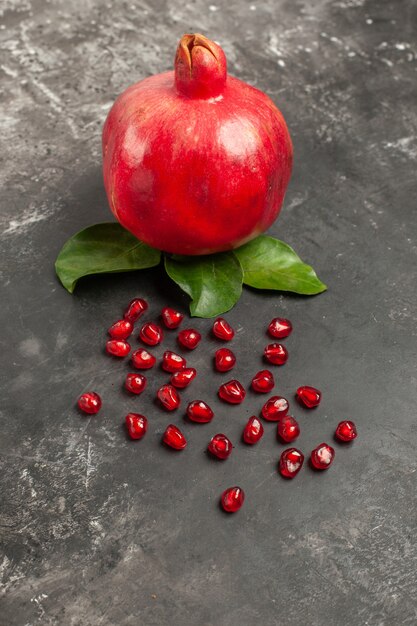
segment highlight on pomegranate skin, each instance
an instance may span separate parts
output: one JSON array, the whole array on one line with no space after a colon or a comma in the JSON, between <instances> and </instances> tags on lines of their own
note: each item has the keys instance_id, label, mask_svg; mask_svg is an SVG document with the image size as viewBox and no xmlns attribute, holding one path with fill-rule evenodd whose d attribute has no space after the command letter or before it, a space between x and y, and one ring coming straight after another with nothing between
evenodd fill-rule
<instances>
[{"instance_id":1,"label":"highlight on pomegranate skin","mask_svg":"<svg viewBox=\"0 0 417 626\"><path fill-rule=\"evenodd\" d=\"M149 77L131 86L116 100L105 122L102 139L104 183L111 211L122 225L140 240L153 247L172 253L188 255L200 255L233 249L251 240L270 227L279 214L292 170L292 144L284 118L272 100L263 92L228 74L226 57L221 47L203 35L196 33L183 35L178 45L173 70Z\"/></svg>"}]
</instances>

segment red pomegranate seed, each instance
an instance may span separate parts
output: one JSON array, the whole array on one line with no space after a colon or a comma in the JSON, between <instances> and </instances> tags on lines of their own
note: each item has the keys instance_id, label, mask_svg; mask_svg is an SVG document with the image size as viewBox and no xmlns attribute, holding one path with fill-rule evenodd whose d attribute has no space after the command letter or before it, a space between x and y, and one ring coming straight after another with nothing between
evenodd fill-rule
<instances>
[{"instance_id":1,"label":"red pomegranate seed","mask_svg":"<svg viewBox=\"0 0 417 626\"><path fill-rule=\"evenodd\" d=\"M167 351L163 354L162 367L165 371L172 373L176 372L186 367L186 359L175 353L171 351Z\"/></svg>"},{"instance_id":2,"label":"red pomegranate seed","mask_svg":"<svg viewBox=\"0 0 417 626\"><path fill-rule=\"evenodd\" d=\"M106 341L106 352L111 355L121 358L125 357L129 354L131 347L129 343L124 340L119 340L114 339Z\"/></svg>"},{"instance_id":3,"label":"red pomegranate seed","mask_svg":"<svg viewBox=\"0 0 417 626\"><path fill-rule=\"evenodd\" d=\"M169 424L166 429L163 436L163 442L168 446L176 450L181 450L185 448L187 444L187 441L185 437L178 427L172 424Z\"/></svg>"},{"instance_id":4,"label":"red pomegranate seed","mask_svg":"<svg viewBox=\"0 0 417 626\"><path fill-rule=\"evenodd\" d=\"M156 361L156 357L144 349L141 348L133 352L131 357L131 361L134 367L138 369L151 369L155 365Z\"/></svg>"},{"instance_id":5,"label":"red pomegranate seed","mask_svg":"<svg viewBox=\"0 0 417 626\"><path fill-rule=\"evenodd\" d=\"M281 440L287 443L294 441L300 434L300 428L298 423L295 418L289 415L285 415L279 420L277 428L277 433Z\"/></svg>"},{"instance_id":6,"label":"red pomegranate seed","mask_svg":"<svg viewBox=\"0 0 417 626\"><path fill-rule=\"evenodd\" d=\"M229 341L233 339L235 333L233 329L227 321L223 318L219 317L214 322L212 330L214 335L219 339L225 341Z\"/></svg>"},{"instance_id":7,"label":"red pomegranate seed","mask_svg":"<svg viewBox=\"0 0 417 626\"><path fill-rule=\"evenodd\" d=\"M123 319L114 323L108 330L109 335L114 339L126 339L130 336L133 331L133 324L129 320Z\"/></svg>"},{"instance_id":8,"label":"red pomegranate seed","mask_svg":"<svg viewBox=\"0 0 417 626\"><path fill-rule=\"evenodd\" d=\"M354 422L349 420L345 420L340 422L337 427L335 433L336 438L340 441L345 442L349 442L353 440L357 437L357 431L356 426Z\"/></svg>"},{"instance_id":9,"label":"red pomegranate seed","mask_svg":"<svg viewBox=\"0 0 417 626\"><path fill-rule=\"evenodd\" d=\"M164 307L161 312L161 317L164 324L168 329L174 329L178 327L181 323L184 317L184 315L177 311L169 307Z\"/></svg>"},{"instance_id":10,"label":"red pomegranate seed","mask_svg":"<svg viewBox=\"0 0 417 626\"><path fill-rule=\"evenodd\" d=\"M226 512L230 513L234 513L238 511L242 506L244 502L245 496L244 492L239 486L235 486L225 490L221 496L221 503L222 507Z\"/></svg>"},{"instance_id":11,"label":"red pomegranate seed","mask_svg":"<svg viewBox=\"0 0 417 626\"><path fill-rule=\"evenodd\" d=\"M192 368L185 368L172 374L170 381L173 386L177 388L183 388L187 387L197 374L196 369Z\"/></svg>"},{"instance_id":12,"label":"red pomegranate seed","mask_svg":"<svg viewBox=\"0 0 417 626\"><path fill-rule=\"evenodd\" d=\"M313 408L317 407L320 403L321 399L321 392L317 389L313 387L309 386L301 386L296 390L296 395L301 404L308 408Z\"/></svg>"},{"instance_id":13,"label":"red pomegranate seed","mask_svg":"<svg viewBox=\"0 0 417 626\"><path fill-rule=\"evenodd\" d=\"M145 376L139 374L133 373L128 373L126 377L125 384L125 388L129 391L135 394L141 394L144 390L147 384L147 380Z\"/></svg>"},{"instance_id":14,"label":"red pomegranate seed","mask_svg":"<svg viewBox=\"0 0 417 626\"><path fill-rule=\"evenodd\" d=\"M334 459L335 453L334 449L326 443L320 443L311 453L311 462L314 468L320 470L325 470L329 468L332 463Z\"/></svg>"},{"instance_id":15,"label":"red pomegranate seed","mask_svg":"<svg viewBox=\"0 0 417 626\"><path fill-rule=\"evenodd\" d=\"M244 399L246 395L246 391L239 381L234 379L227 382L220 386L218 392L219 397L226 402L233 404L240 404Z\"/></svg>"},{"instance_id":16,"label":"red pomegranate seed","mask_svg":"<svg viewBox=\"0 0 417 626\"><path fill-rule=\"evenodd\" d=\"M219 433L212 437L212 438L208 445L208 451L214 456L222 460L227 459L231 453L233 447L231 442L228 437L223 434Z\"/></svg>"},{"instance_id":17,"label":"red pomegranate seed","mask_svg":"<svg viewBox=\"0 0 417 626\"><path fill-rule=\"evenodd\" d=\"M236 358L233 352L226 348L222 348L217 350L215 354L215 366L216 370L220 372L224 372L228 371L232 369L236 363Z\"/></svg>"},{"instance_id":18,"label":"red pomegranate seed","mask_svg":"<svg viewBox=\"0 0 417 626\"><path fill-rule=\"evenodd\" d=\"M146 417L142 415L134 413L130 413L126 415L125 421L128 432L131 439L138 440L142 438L146 433L148 425L148 421Z\"/></svg>"},{"instance_id":19,"label":"red pomegranate seed","mask_svg":"<svg viewBox=\"0 0 417 626\"><path fill-rule=\"evenodd\" d=\"M162 341L163 335L162 329L154 322L146 322L141 328L139 333L139 337L145 344L153 346L158 345Z\"/></svg>"},{"instance_id":20,"label":"red pomegranate seed","mask_svg":"<svg viewBox=\"0 0 417 626\"><path fill-rule=\"evenodd\" d=\"M97 414L101 408L102 404L102 400L98 394L94 392L86 392L81 395L78 400L78 405L79 409L85 413L90 414Z\"/></svg>"},{"instance_id":21,"label":"red pomegranate seed","mask_svg":"<svg viewBox=\"0 0 417 626\"><path fill-rule=\"evenodd\" d=\"M249 419L243 431L243 438L244 442L251 445L257 443L262 437L264 433L264 429L262 424L258 417L252 415Z\"/></svg>"},{"instance_id":22,"label":"red pomegranate seed","mask_svg":"<svg viewBox=\"0 0 417 626\"><path fill-rule=\"evenodd\" d=\"M190 402L187 408L187 415L190 420L195 422L202 423L207 423L211 421L214 417L214 413L207 403L203 401L199 400L194 401Z\"/></svg>"},{"instance_id":23,"label":"red pomegranate seed","mask_svg":"<svg viewBox=\"0 0 417 626\"><path fill-rule=\"evenodd\" d=\"M264 351L264 355L267 361L275 365L283 365L287 362L288 358L288 352L286 348L282 344L274 343L266 346Z\"/></svg>"},{"instance_id":24,"label":"red pomegranate seed","mask_svg":"<svg viewBox=\"0 0 417 626\"><path fill-rule=\"evenodd\" d=\"M201 340L201 334L197 331L193 329L185 329L180 331L178 335L178 341L181 346L190 350L194 350L197 346Z\"/></svg>"},{"instance_id":25,"label":"red pomegranate seed","mask_svg":"<svg viewBox=\"0 0 417 626\"><path fill-rule=\"evenodd\" d=\"M288 478L294 478L300 470L304 462L304 456L298 449L294 448L288 448L282 452L279 462L279 471L283 477Z\"/></svg>"},{"instance_id":26,"label":"red pomegranate seed","mask_svg":"<svg viewBox=\"0 0 417 626\"><path fill-rule=\"evenodd\" d=\"M139 319L147 309L148 305L146 301L142 299L133 299L129 304L124 313L124 318L130 322L133 323Z\"/></svg>"},{"instance_id":27,"label":"red pomegranate seed","mask_svg":"<svg viewBox=\"0 0 417 626\"><path fill-rule=\"evenodd\" d=\"M157 392L157 397L160 402L165 409L169 411L175 410L179 407L180 403L180 397L176 389L171 384L166 384L161 387Z\"/></svg>"},{"instance_id":28,"label":"red pomegranate seed","mask_svg":"<svg viewBox=\"0 0 417 626\"><path fill-rule=\"evenodd\" d=\"M269 370L261 370L253 377L251 385L253 390L259 393L266 393L270 392L273 388L275 384L273 374Z\"/></svg>"},{"instance_id":29,"label":"red pomegranate seed","mask_svg":"<svg viewBox=\"0 0 417 626\"><path fill-rule=\"evenodd\" d=\"M272 396L262 407L262 417L268 421L278 421L281 417L286 415L289 409L289 404L285 397L278 396Z\"/></svg>"},{"instance_id":30,"label":"red pomegranate seed","mask_svg":"<svg viewBox=\"0 0 417 626\"><path fill-rule=\"evenodd\" d=\"M291 321L287 319L278 317L273 319L270 323L268 327L268 332L272 337L281 339L286 337L290 335L293 329Z\"/></svg>"}]
</instances>

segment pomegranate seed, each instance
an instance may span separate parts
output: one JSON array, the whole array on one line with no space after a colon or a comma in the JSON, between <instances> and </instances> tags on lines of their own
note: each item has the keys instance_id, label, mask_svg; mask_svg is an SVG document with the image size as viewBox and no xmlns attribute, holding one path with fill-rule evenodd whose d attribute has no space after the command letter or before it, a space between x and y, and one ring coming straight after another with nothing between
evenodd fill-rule
<instances>
[{"instance_id":1,"label":"pomegranate seed","mask_svg":"<svg viewBox=\"0 0 417 626\"><path fill-rule=\"evenodd\" d=\"M187 387L197 374L196 369L192 368L185 368L172 374L170 381L173 386L177 388L183 388Z\"/></svg>"},{"instance_id":2,"label":"pomegranate seed","mask_svg":"<svg viewBox=\"0 0 417 626\"><path fill-rule=\"evenodd\" d=\"M268 421L278 421L281 417L286 415L289 409L289 404L285 397L278 396L272 396L264 405L261 412L264 419Z\"/></svg>"},{"instance_id":3,"label":"pomegranate seed","mask_svg":"<svg viewBox=\"0 0 417 626\"><path fill-rule=\"evenodd\" d=\"M262 424L260 420L255 416L249 417L249 419L243 431L243 438L244 442L251 445L257 443L262 437L264 433L264 429Z\"/></svg>"},{"instance_id":4,"label":"pomegranate seed","mask_svg":"<svg viewBox=\"0 0 417 626\"><path fill-rule=\"evenodd\" d=\"M119 340L113 339L106 342L106 352L111 355L117 357L122 358L128 355L132 346L124 340Z\"/></svg>"},{"instance_id":5,"label":"pomegranate seed","mask_svg":"<svg viewBox=\"0 0 417 626\"><path fill-rule=\"evenodd\" d=\"M156 357L144 349L141 348L132 353L131 359L133 366L139 369L151 369L155 365L156 361Z\"/></svg>"},{"instance_id":6,"label":"pomegranate seed","mask_svg":"<svg viewBox=\"0 0 417 626\"><path fill-rule=\"evenodd\" d=\"M235 333L233 329L227 321L223 318L219 317L214 322L212 330L214 335L219 339L225 341L229 341L233 339Z\"/></svg>"},{"instance_id":7,"label":"pomegranate seed","mask_svg":"<svg viewBox=\"0 0 417 626\"><path fill-rule=\"evenodd\" d=\"M142 299L133 299L129 304L124 313L124 318L133 324L140 317L141 317L148 307L148 305L146 301Z\"/></svg>"},{"instance_id":8,"label":"pomegranate seed","mask_svg":"<svg viewBox=\"0 0 417 626\"><path fill-rule=\"evenodd\" d=\"M128 432L131 439L138 440L142 438L146 433L148 425L148 421L146 417L142 415L134 413L130 413L126 415L125 421Z\"/></svg>"},{"instance_id":9,"label":"pomegranate seed","mask_svg":"<svg viewBox=\"0 0 417 626\"><path fill-rule=\"evenodd\" d=\"M298 449L294 448L288 448L282 452L279 462L279 471L283 477L288 478L294 478L300 470L304 462L304 456Z\"/></svg>"},{"instance_id":10,"label":"pomegranate seed","mask_svg":"<svg viewBox=\"0 0 417 626\"><path fill-rule=\"evenodd\" d=\"M163 335L162 329L154 322L146 322L141 328L139 333L139 337L142 341L148 345L154 346L159 344L162 341Z\"/></svg>"},{"instance_id":11,"label":"pomegranate seed","mask_svg":"<svg viewBox=\"0 0 417 626\"><path fill-rule=\"evenodd\" d=\"M317 389L313 387L309 386L301 386L296 390L296 395L301 404L308 408L313 408L317 407L320 403L321 399L321 392Z\"/></svg>"},{"instance_id":12,"label":"pomegranate seed","mask_svg":"<svg viewBox=\"0 0 417 626\"><path fill-rule=\"evenodd\" d=\"M147 380L145 376L139 374L133 373L128 373L126 377L125 384L125 388L129 391L135 394L141 394L144 390L147 384Z\"/></svg>"},{"instance_id":13,"label":"pomegranate seed","mask_svg":"<svg viewBox=\"0 0 417 626\"><path fill-rule=\"evenodd\" d=\"M236 358L233 352L226 348L222 348L217 350L215 354L215 366L216 370L220 372L224 372L228 371L232 369L236 363Z\"/></svg>"},{"instance_id":14,"label":"pomegranate seed","mask_svg":"<svg viewBox=\"0 0 417 626\"><path fill-rule=\"evenodd\" d=\"M345 442L349 442L353 440L357 437L357 431L356 426L354 422L349 420L346 420L339 423L336 429L335 434L336 438L340 441Z\"/></svg>"},{"instance_id":15,"label":"pomegranate seed","mask_svg":"<svg viewBox=\"0 0 417 626\"><path fill-rule=\"evenodd\" d=\"M219 433L212 437L212 438L208 445L208 451L214 456L222 460L227 459L231 453L233 447L231 442L228 437L223 434Z\"/></svg>"},{"instance_id":16,"label":"pomegranate seed","mask_svg":"<svg viewBox=\"0 0 417 626\"><path fill-rule=\"evenodd\" d=\"M222 507L226 512L230 513L234 513L238 511L242 506L244 502L245 496L244 491L240 487L237 486L226 489L222 494L221 497L221 503Z\"/></svg>"},{"instance_id":17,"label":"pomegranate seed","mask_svg":"<svg viewBox=\"0 0 417 626\"><path fill-rule=\"evenodd\" d=\"M202 423L207 423L211 421L214 417L214 413L207 403L203 401L199 400L194 401L190 402L187 408L187 415L190 420L195 422Z\"/></svg>"},{"instance_id":18,"label":"pomegranate seed","mask_svg":"<svg viewBox=\"0 0 417 626\"><path fill-rule=\"evenodd\" d=\"M162 367L165 371L172 373L176 372L182 369L186 366L186 359L175 353L171 351L167 351L163 354Z\"/></svg>"},{"instance_id":19,"label":"pomegranate seed","mask_svg":"<svg viewBox=\"0 0 417 626\"><path fill-rule=\"evenodd\" d=\"M163 436L163 442L168 446L176 450L181 450L185 448L187 444L187 441L185 437L178 427L172 424L169 424L166 429Z\"/></svg>"},{"instance_id":20,"label":"pomegranate seed","mask_svg":"<svg viewBox=\"0 0 417 626\"><path fill-rule=\"evenodd\" d=\"M244 399L246 395L246 391L239 381L235 380L230 380L219 387L218 396L223 400L231 404L240 404Z\"/></svg>"},{"instance_id":21,"label":"pomegranate seed","mask_svg":"<svg viewBox=\"0 0 417 626\"><path fill-rule=\"evenodd\" d=\"M185 329L180 331L177 339L181 346L190 350L194 350L200 342L201 338L201 334L197 331L193 329Z\"/></svg>"},{"instance_id":22,"label":"pomegranate seed","mask_svg":"<svg viewBox=\"0 0 417 626\"><path fill-rule=\"evenodd\" d=\"M281 339L286 337L290 335L293 329L291 321L287 319L283 318L274 318L270 323L268 327L268 332L272 337Z\"/></svg>"},{"instance_id":23,"label":"pomegranate seed","mask_svg":"<svg viewBox=\"0 0 417 626\"><path fill-rule=\"evenodd\" d=\"M334 459L335 453L334 449L326 443L320 443L311 453L311 462L314 468L319 470L323 470L327 469L332 463Z\"/></svg>"},{"instance_id":24,"label":"pomegranate seed","mask_svg":"<svg viewBox=\"0 0 417 626\"><path fill-rule=\"evenodd\" d=\"M169 307L164 307L161 312L161 317L164 324L168 329L174 329L178 327L181 323L184 317L184 315L177 311Z\"/></svg>"},{"instance_id":25,"label":"pomegranate seed","mask_svg":"<svg viewBox=\"0 0 417 626\"><path fill-rule=\"evenodd\" d=\"M171 384L166 384L161 387L157 392L157 397L160 402L165 409L169 411L175 410L179 407L180 403L180 397L176 389Z\"/></svg>"},{"instance_id":26,"label":"pomegranate seed","mask_svg":"<svg viewBox=\"0 0 417 626\"><path fill-rule=\"evenodd\" d=\"M86 392L81 395L78 400L78 405L79 409L85 413L90 414L97 414L101 408L102 404L102 400L98 394L94 392Z\"/></svg>"},{"instance_id":27,"label":"pomegranate seed","mask_svg":"<svg viewBox=\"0 0 417 626\"><path fill-rule=\"evenodd\" d=\"M282 344L274 343L266 346L264 351L264 355L267 361L275 365L283 365L287 362L288 358L288 352L286 348Z\"/></svg>"},{"instance_id":28,"label":"pomegranate seed","mask_svg":"<svg viewBox=\"0 0 417 626\"><path fill-rule=\"evenodd\" d=\"M133 324L128 320L122 319L114 323L108 330L108 334L114 339L126 339L130 336L133 331Z\"/></svg>"},{"instance_id":29,"label":"pomegranate seed","mask_svg":"<svg viewBox=\"0 0 417 626\"><path fill-rule=\"evenodd\" d=\"M259 393L266 393L270 392L273 388L275 384L273 374L269 370L261 370L253 377L251 385L253 390Z\"/></svg>"},{"instance_id":30,"label":"pomegranate seed","mask_svg":"<svg viewBox=\"0 0 417 626\"><path fill-rule=\"evenodd\" d=\"M300 428L298 423L295 418L289 415L285 415L279 420L277 428L277 434L284 442L289 443L295 440L299 436L300 432Z\"/></svg>"}]
</instances>

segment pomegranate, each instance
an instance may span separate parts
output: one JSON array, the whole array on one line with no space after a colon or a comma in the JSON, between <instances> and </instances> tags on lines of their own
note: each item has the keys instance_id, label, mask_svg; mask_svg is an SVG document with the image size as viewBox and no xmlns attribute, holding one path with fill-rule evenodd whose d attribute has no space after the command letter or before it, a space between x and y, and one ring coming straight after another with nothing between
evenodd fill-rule
<instances>
[{"instance_id":1,"label":"pomegranate","mask_svg":"<svg viewBox=\"0 0 417 626\"><path fill-rule=\"evenodd\" d=\"M270 98L261 91L227 74L225 55L221 47L201 34L185 34L179 41L173 70L149 77L131 86L119 96L109 113L103 129L103 175L110 208L121 224L138 238L151 246L171 253L191 255L207 254L235 248L257 236L269 227L279 214L292 170L292 144L284 118Z\"/></svg>"}]
</instances>

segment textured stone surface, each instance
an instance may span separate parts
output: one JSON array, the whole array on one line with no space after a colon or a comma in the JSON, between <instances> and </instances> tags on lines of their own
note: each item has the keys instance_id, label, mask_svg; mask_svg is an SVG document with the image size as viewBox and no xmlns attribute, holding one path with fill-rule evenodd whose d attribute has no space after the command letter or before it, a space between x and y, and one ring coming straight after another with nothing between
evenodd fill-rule
<instances>
[{"instance_id":1,"label":"textured stone surface","mask_svg":"<svg viewBox=\"0 0 417 626\"><path fill-rule=\"evenodd\" d=\"M6 0L2 3L1 50L1 312L2 349L1 406L1 623L8 626L60 625L67 626L180 626L407 625L417 624L415 472L417 468L415 429L416 353L416 224L415 213L417 144L416 43L417 4L413 1L344 0L239 2L167 1L130 2ZM203 396L218 413L211 426L180 423L189 441L188 449L175 455L158 444L169 418L151 400L164 375L150 379L149 390L141 399L127 397L120 388L127 368L102 353L106 329L134 295L148 297L154 313L167 304L186 309L187 300L154 271L85 279L72 297L63 290L54 276L53 262L65 238L89 224L110 219L100 174L100 129L112 101L129 83L170 67L177 40L185 32L202 31L224 45L231 72L268 92L285 114L295 145L295 170L281 218L272 229L311 262L331 289L319 298L278 297L249 290L228 318L238 331L232 346L239 360L233 375L247 384L263 364L251 355L267 342L262 330L274 315L290 317L296 330L286 341L291 359L277 374L277 391L288 398L299 384L311 384L323 390L323 403L313 414L296 408L302 431L297 444L306 454L321 441L330 440L339 420L351 418L358 424L359 438L350 448L336 445L336 462L324 476L305 469L289 484L275 471L281 448L270 424L261 442L251 449L239 443L241 428L263 402L252 393L241 407L221 406L214 393L225 375L213 374L208 360L218 345L206 339L188 359L200 375L183 394L184 402ZM128 442L122 426L125 413L140 408L150 419L149 433L142 442ZM228 461L216 464L204 452L211 435L224 431L237 446ZM247 499L239 514L229 517L218 509L217 499L226 486L242 485ZM83 418L75 410L76 397L90 387L104 396L101 417ZM192 324L206 336L210 323L199 319ZM175 345L172 336L156 353Z\"/></svg>"}]
</instances>

